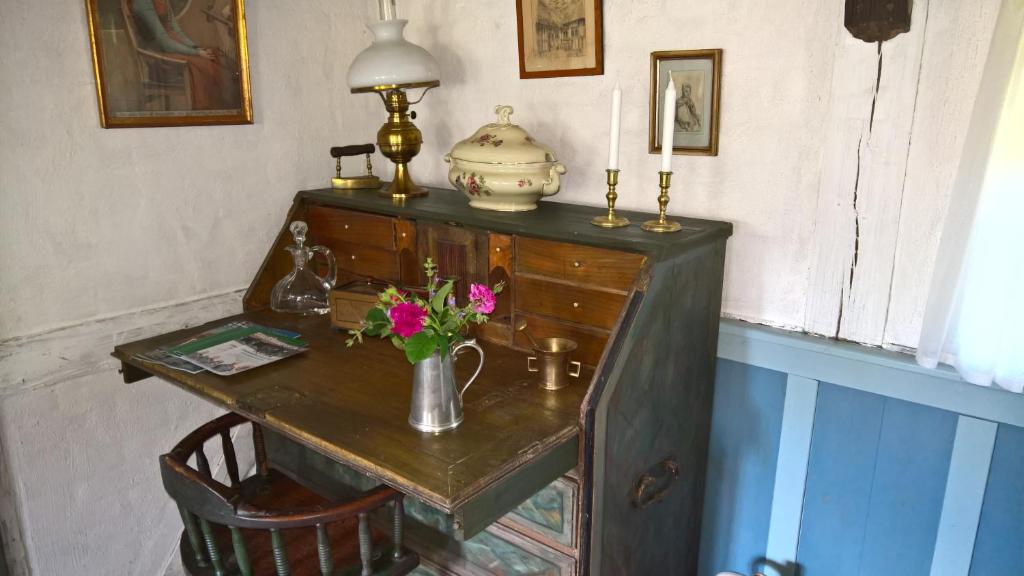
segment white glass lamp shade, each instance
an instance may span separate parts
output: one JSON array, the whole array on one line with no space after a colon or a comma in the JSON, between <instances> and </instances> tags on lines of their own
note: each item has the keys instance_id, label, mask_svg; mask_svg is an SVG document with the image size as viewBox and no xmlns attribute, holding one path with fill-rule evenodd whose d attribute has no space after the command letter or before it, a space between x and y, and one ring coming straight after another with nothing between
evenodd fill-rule
<instances>
[{"instance_id":1,"label":"white glass lamp shade","mask_svg":"<svg viewBox=\"0 0 1024 576\"><path fill-rule=\"evenodd\" d=\"M404 19L387 20L368 25L374 35L374 42L355 57L349 69L347 80L351 90L388 86L415 84L439 81L439 67L435 59L424 49L403 39L403 30L407 23Z\"/></svg>"}]
</instances>

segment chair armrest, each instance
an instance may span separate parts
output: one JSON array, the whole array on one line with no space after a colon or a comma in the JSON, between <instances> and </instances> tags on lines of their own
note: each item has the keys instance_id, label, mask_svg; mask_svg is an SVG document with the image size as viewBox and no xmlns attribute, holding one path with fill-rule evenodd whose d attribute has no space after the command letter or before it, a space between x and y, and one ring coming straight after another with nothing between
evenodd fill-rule
<instances>
[{"instance_id":1,"label":"chair armrest","mask_svg":"<svg viewBox=\"0 0 1024 576\"><path fill-rule=\"evenodd\" d=\"M236 510L239 520L243 521L245 527L258 528L290 528L311 526L318 524L335 522L372 511L385 505L392 501L401 500L405 495L390 487L382 485L369 490L350 500L331 506L318 506L296 509L270 512L249 507L245 504L239 505Z\"/></svg>"},{"instance_id":2,"label":"chair armrest","mask_svg":"<svg viewBox=\"0 0 1024 576\"><path fill-rule=\"evenodd\" d=\"M159 60L179 64L187 64L187 59L183 57L172 56L166 53L158 52L142 48L137 48L137 50L140 54Z\"/></svg>"}]
</instances>

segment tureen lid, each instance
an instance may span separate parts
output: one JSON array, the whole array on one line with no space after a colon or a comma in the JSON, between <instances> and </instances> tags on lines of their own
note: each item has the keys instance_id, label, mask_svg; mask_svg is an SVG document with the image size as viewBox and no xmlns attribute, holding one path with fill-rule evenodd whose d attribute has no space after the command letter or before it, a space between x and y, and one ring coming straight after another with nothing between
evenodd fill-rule
<instances>
[{"instance_id":1,"label":"tureen lid","mask_svg":"<svg viewBox=\"0 0 1024 576\"><path fill-rule=\"evenodd\" d=\"M457 143L452 149L451 157L462 160L474 162L502 164L518 164L556 162L555 156L551 149L535 140L523 129L510 121L510 116L513 112L513 107L506 105L499 105L494 109L498 117L497 122L484 125L470 137Z\"/></svg>"}]
</instances>

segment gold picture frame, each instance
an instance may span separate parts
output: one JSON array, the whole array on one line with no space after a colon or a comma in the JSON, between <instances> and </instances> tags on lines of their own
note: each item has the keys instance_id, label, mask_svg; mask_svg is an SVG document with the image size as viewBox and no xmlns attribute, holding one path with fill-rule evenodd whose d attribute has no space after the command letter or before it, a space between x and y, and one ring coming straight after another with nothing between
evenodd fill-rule
<instances>
[{"instance_id":1,"label":"gold picture frame","mask_svg":"<svg viewBox=\"0 0 1024 576\"><path fill-rule=\"evenodd\" d=\"M101 125L105 128L247 124L253 123L244 4L242 0L85 0Z\"/></svg>"},{"instance_id":2,"label":"gold picture frame","mask_svg":"<svg viewBox=\"0 0 1024 576\"><path fill-rule=\"evenodd\" d=\"M661 99L670 79L677 85L677 123L672 145L674 155L698 155L717 156L719 139L722 49L681 51L660 51L651 53L651 71L649 125L649 153L660 154L662 149L660 116L663 110Z\"/></svg>"},{"instance_id":3,"label":"gold picture frame","mask_svg":"<svg viewBox=\"0 0 1024 576\"><path fill-rule=\"evenodd\" d=\"M593 75L604 75L602 22L602 0L516 0L519 63L521 79Z\"/></svg>"}]
</instances>

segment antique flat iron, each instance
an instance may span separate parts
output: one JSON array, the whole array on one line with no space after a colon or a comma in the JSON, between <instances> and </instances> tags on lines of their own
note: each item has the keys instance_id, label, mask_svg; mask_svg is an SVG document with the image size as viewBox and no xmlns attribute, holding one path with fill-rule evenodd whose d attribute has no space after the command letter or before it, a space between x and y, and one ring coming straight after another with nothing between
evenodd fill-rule
<instances>
[{"instance_id":1,"label":"antique flat iron","mask_svg":"<svg viewBox=\"0 0 1024 576\"><path fill-rule=\"evenodd\" d=\"M332 188L345 190L364 189L378 189L382 186L380 179L372 173L371 155L375 150L375 146L370 144L334 147L330 149L331 156L336 159L336 175L331 180ZM342 177L341 158L351 156L357 156L365 153L367 171L366 175Z\"/></svg>"}]
</instances>

